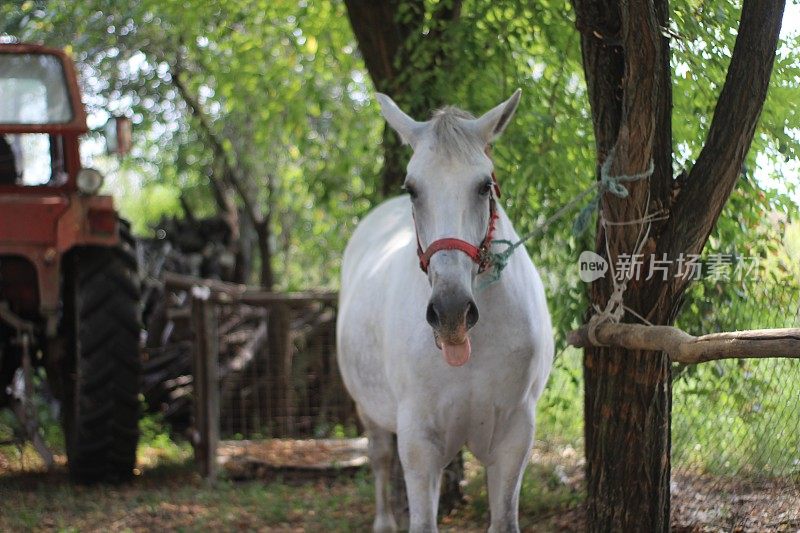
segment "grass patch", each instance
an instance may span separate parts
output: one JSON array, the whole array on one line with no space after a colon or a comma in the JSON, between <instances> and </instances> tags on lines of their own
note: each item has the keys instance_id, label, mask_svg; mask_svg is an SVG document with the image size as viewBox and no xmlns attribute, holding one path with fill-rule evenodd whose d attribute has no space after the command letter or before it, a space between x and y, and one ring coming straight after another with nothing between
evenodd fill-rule
<instances>
[{"instance_id":1,"label":"grass patch","mask_svg":"<svg viewBox=\"0 0 800 533\"><path fill-rule=\"evenodd\" d=\"M140 449L140 473L132 483L116 486L77 486L70 483L63 464L55 472L19 471L0 475L0 499L6 512L0 513L0 531L159 531L295 530L314 531L364 531L370 529L374 515L374 497L371 473L368 469L331 479L298 480L278 477L267 480L237 482L222 480L211 486L196 474L188 447L179 444L174 450L158 450L145 443ZM554 514L577 505L583 496L549 460L540 464L532 464L525 475L521 496L520 522L525 530L547 531L546 521ZM484 531L488 524L489 515L483 468L468 454L467 502L443 520L442 529L446 531Z\"/></svg>"},{"instance_id":2,"label":"grass patch","mask_svg":"<svg viewBox=\"0 0 800 533\"><path fill-rule=\"evenodd\" d=\"M293 485L282 480L242 482L221 481L212 485L199 478L190 462L166 463L143 471L133 483L119 486L77 486L70 484L64 469L54 473L22 473L4 476L0 490L4 509L13 511L0 514L0 531L20 531L46 529L89 531L99 530L138 531L257 530L267 528L299 528L310 531L365 530L372 521L372 490L366 470L355 477Z\"/></svg>"}]
</instances>

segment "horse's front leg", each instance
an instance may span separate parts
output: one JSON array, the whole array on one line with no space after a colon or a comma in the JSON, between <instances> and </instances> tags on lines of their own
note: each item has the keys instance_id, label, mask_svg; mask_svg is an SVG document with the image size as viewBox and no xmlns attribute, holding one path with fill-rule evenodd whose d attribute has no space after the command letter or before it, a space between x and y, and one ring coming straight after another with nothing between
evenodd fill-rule
<instances>
[{"instance_id":1,"label":"horse's front leg","mask_svg":"<svg viewBox=\"0 0 800 533\"><path fill-rule=\"evenodd\" d=\"M486 465L491 521L489 533L519 532L518 516L519 496L523 475L529 459L533 440L535 422L533 413L525 410L511 417L506 427L507 431L495 447L490 462Z\"/></svg>"},{"instance_id":2,"label":"horse's front leg","mask_svg":"<svg viewBox=\"0 0 800 533\"><path fill-rule=\"evenodd\" d=\"M398 449L404 475L409 507L409 532L414 533L437 531L437 511L442 473L447 462L442 442L437 439L433 432L427 430L416 421L398 428Z\"/></svg>"}]
</instances>

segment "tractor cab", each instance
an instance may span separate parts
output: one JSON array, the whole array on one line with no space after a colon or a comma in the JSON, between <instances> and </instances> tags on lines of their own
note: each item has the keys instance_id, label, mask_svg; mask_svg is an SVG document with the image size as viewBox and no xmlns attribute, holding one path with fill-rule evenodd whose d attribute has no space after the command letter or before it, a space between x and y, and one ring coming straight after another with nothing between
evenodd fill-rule
<instances>
[{"instance_id":1,"label":"tractor cab","mask_svg":"<svg viewBox=\"0 0 800 533\"><path fill-rule=\"evenodd\" d=\"M59 306L59 284L62 256L78 245L118 245L117 217L111 197L96 195L104 180L98 171L80 166L79 138L88 132L86 118L72 61L63 51L35 45L0 44L0 184L0 259L0 302L5 300L11 311L27 319L43 319L49 322L49 334L55 334L55 321ZM129 122L112 120L114 142L125 148L130 144Z\"/></svg>"},{"instance_id":2,"label":"tractor cab","mask_svg":"<svg viewBox=\"0 0 800 533\"><path fill-rule=\"evenodd\" d=\"M86 119L79 102L75 105L62 58L59 53L48 53L38 47L22 47L5 45L0 53L0 94L4 95L0 103L0 126L4 130L0 140L0 186L19 185L65 185L69 175L67 171L64 136L56 133L70 132L75 137L86 131Z\"/></svg>"}]
</instances>

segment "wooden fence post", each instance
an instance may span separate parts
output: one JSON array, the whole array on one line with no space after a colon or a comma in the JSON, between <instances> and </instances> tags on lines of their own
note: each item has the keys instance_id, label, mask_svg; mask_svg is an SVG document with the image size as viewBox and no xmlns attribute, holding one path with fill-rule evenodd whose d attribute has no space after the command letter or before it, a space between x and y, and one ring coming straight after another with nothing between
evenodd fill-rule
<instances>
[{"instance_id":1,"label":"wooden fence post","mask_svg":"<svg viewBox=\"0 0 800 533\"><path fill-rule=\"evenodd\" d=\"M275 434L290 434L293 425L292 414L292 404L291 373L293 352L291 338L291 307L282 303L277 303L269 307L270 316L268 329L269 343L268 376L270 387L268 394L270 430Z\"/></svg>"},{"instance_id":2,"label":"wooden fence post","mask_svg":"<svg viewBox=\"0 0 800 533\"><path fill-rule=\"evenodd\" d=\"M219 439L219 391L218 368L218 346L217 323L214 304L211 299L211 291L208 287L196 286L191 289L192 321L195 335L193 355L194 419L193 441L195 452L195 461L198 465L202 476L212 481L217 477L217 447Z\"/></svg>"}]
</instances>

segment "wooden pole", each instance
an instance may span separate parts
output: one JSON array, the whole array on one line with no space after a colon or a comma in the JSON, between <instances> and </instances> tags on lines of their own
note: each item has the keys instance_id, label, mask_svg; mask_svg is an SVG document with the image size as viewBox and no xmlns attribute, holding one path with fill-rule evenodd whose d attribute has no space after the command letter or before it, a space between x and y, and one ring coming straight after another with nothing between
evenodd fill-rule
<instances>
[{"instance_id":1,"label":"wooden pole","mask_svg":"<svg viewBox=\"0 0 800 533\"><path fill-rule=\"evenodd\" d=\"M327 303L336 304L339 295L333 291L311 292L301 292L287 293L266 291L244 285L214 280L198 278L169 272L165 272L163 276L165 287L182 290L190 290L194 287L200 287L207 288L211 291L210 298L221 303L240 303L256 306L269 307L275 304L281 304L293 307L302 307L318 303Z\"/></svg>"},{"instance_id":2,"label":"wooden pole","mask_svg":"<svg viewBox=\"0 0 800 533\"><path fill-rule=\"evenodd\" d=\"M643 350L668 353L671 361L690 364L722 359L743 358L800 358L800 328L768 329L716 333L695 337L675 327L616 323L603 323L596 327L595 336L600 345L621 347L632 350ZM568 334L567 343L575 347L582 348L595 345L590 338L588 324Z\"/></svg>"},{"instance_id":3,"label":"wooden pole","mask_svg":"<svg viewBox=\"0 0 800 533\"><path fill-rule=\"evenodd\" d=\"M191 289L192 307L192 318L195 336L193 360L194 368L193 376L194 394L194 430L195 460L199 467L202 476L211 481L215 480L217 473L217 448L219 440L219 391L218 368L218 345L217 324L214 304L211 299L211 291L206 287L195 287Z\"/></svg>"},{"instance_id":4,"label":"wooden pole","mask_svg":"<svg viewBox=\"0 0 800 533\"><path fill-rule=\"evenodd\" d=\"M270 314L268 330L269 343L268 373L269 381L268 402L269 408L268 413L271 428L284 434L290 434L291 428L291 369L293 352L291 338L291 310L289 306L284 304L276 304L270 307Z\"/></svg>"}]
</instances>

